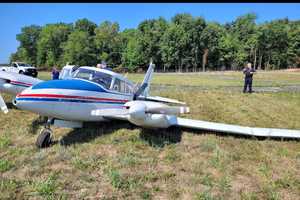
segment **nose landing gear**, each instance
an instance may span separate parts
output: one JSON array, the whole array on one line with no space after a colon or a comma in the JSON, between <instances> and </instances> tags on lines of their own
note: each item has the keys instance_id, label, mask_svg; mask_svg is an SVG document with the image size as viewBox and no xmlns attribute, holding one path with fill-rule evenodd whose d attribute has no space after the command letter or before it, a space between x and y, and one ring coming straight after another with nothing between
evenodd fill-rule
<instances>
[{"instance_id":1,"label":"nose landing gear","mask_svg":"<svg viewBox=\"0 0 300 200\"><path fill-rule=\"evenodd\" d=\"M36 141L36 146L39 148L45 148L50 146L53 140L52 139L52 130L50 128L51 122L52 124L53 119L48 119L47 122L44 127L41 131Z\"/></svg>"}]
</instances>

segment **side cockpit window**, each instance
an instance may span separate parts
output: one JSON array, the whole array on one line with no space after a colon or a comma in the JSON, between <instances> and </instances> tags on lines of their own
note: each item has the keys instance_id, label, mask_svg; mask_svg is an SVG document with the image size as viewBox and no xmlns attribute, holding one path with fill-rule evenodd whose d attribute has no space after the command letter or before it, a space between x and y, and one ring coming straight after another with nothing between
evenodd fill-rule
<instances>
[{"instance_id":1,"label":"side cockpit window","mask_svg":"<svg viewBox=\"0 0 300 200\"><path fill-rule=\"evenodd\" d=\"M122 93L131 94L132 92L132 86L127 83L124 81L117 78L116 77L112 87L112 90L115 91Z\"/></svg>"}]
</instances>

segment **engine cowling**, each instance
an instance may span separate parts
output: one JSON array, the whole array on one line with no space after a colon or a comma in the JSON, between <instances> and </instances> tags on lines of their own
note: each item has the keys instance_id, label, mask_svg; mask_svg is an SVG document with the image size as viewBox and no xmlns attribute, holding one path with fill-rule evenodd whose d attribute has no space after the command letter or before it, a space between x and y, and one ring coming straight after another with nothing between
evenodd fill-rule
<instances>
[{"instance_id":1,"label":"engine cowling","mask_svg":"<svg viewBox=\"0 0 300 200\"><path fill-rule=\"evenodd\" d=\"M170 107L164 104L159 103L155 102L139 101L132 101L125 104L126 107L129 107L128 120L132 123L136 125L144 127L161 128L167 128L173 124L174 120L176 120L176 116L172 115L167 115L169 114L163 111L165 110L169 110L166 108L170 108ZM157 114L158 110L165 114L158 113Z\"/></svg>"}]
</instances>

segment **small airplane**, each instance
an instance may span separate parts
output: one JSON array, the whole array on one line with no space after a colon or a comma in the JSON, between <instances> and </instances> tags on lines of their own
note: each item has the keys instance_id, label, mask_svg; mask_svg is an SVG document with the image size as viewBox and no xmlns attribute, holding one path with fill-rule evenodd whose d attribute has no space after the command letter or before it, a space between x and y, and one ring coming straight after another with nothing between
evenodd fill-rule
<instances>
[{"instance_id":1,"label":"small airplane","mask_svg":"<svg viewBox=\"0 0 300 200\"><path fill-rule=\"evenodd\" d=\"M82 128L84 122L97 122L115 120L125 120L135 125L142 127L155 129L160 128L164 129L172 126L228 133L240 135L289 138L300 138L300 130L249 127L182 118L177 116L181 114L189 113L190 109L186 105L186 103L173 99L149 95L150 85L155 65L151 62L140 86L136 85L122 75L109 70L86 66L77 67L75 71L71 73L65 79L44 81L18 74L14 74L6 72L0 72L0 91L12 94L17 96L13 100L13 105L21 109L33 112L48 118L47 122L38 137L36 143L39 148L47 147L51 144L53 131L49 128L52 125L60 127L77 128ZM9 111L1 95L0 94L0 107L5 114ZM67 68L69 71L72 67Z\"/></svg>"}]
</instances>

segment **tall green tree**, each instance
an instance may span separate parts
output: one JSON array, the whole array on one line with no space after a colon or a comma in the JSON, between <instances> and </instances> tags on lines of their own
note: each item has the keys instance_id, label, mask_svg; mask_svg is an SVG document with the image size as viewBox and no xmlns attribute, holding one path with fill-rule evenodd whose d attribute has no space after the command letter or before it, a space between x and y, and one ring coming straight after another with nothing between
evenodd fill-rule
<instances>
[{"instance_id":1,"label":"tall green tree","mask_svg":"<svg viewBox=\"0 0 300 200\"><path fill-rule=\"evenodd\" d=\"M200 36L200 41L202 44L203 51L202 60L202 71L205 71L206 67L207 64L209 68L213 68L215 69L221 64L220 55L220 51L219 42L221 37L225 34L225 30L224 29L220 24L216 23L208 23L207 25L202 32Z\"/></svg>"},{"instance_id":2,"label":"tall green tree","mask_svg":"<svg viewBox=\"0 0 300 200\"><path fill-rule=\"evenodd\" d=\"M18 59L19 59L28 63L35 65L37 64L37 42L39 38L41 30L41 28L40 26L32 25L31 26L27 26L22 28L21 31L21 33L16 36L17 39L20 43L17 54L18 54Z\"/></svg>"},{"instance_id":3,"label":"tall green tree","mask_svg":"<svg viewBox=\"0 0 300 200\"><path fill-rule=\"evenodd\" d=\"M204 44L202 40L201 36L207 25L204 18L200 17L196 17L198 18L192 19L192 26L190 30L189 29L191 40L191 56L190 54L192 64L193 66L193 71L197 71L197 69L201 64L204 61L201 59L204 53Z\"/></svg>"},{"instance_id":4,"label":"tall green tree","mask_svg":"<svg viewBox=\"0 0 300 200\"><path fill-rule=\"evenodd\" d=\"M86 32L91 36L95 35L95 30L97 26L95 23L85 18L81 19L80 19L75 22L74 30L76 30Z\"/></svg>"},{"instance_id":5,"label":"tall green tree","mask_svg":"<svg viewBox=\"0 0 300 200\"><path fill-rule=\"evenodd\" d=\"M300 20L298 20L294 22L290 22L290 25L288 31L288 44L287 59L287 63L288 67L300 67Z\"/></svg>"},{"instance_id":6,"label":"tall green tree","mask_svg":"<svg viewBox=\"0 0 300 200\"><path fill-rule=\"evenodd\" d=\"M72 24L59 23L57 24L48 24L42 28L42 30L40 34L40 37L37 44L37 51L38 49L37 58L38 65L50 66L57 65L63 66L66 63L63 63L63 48L68 38L68 35L71 33L73 29Z\"/></svg>"},{"instance_id":7,"label":"tall green tree","mask_svg":"<svg viewBox=\"0 0 300 200\"><path fill-rule=\"evenodd\" d=\"M95 30L96 35L95 36L95 44L97 48L97 54L98 54L97 58L98 62L104 61L110 64L111 65L120 65L121 63L121 58L122 52L120 52L121 44L121 39L119 36L119 24L115 22L116 23L113 23L109 21L103 21Z\"/></svg>"},{"instance_id":8,"label":"tall green tree","mask_svg":"<svg viewBox=\"0 0 300 200\"><path fill-rule=\"evenodd\" d=\"M288 41L288 23L285 21L278 20L274 20L274 21L265 24L260 27L260 29L261 33L259 38L258 39L261 59L260 63L262 63L263 64L265 69L276 69L285 68L287 67L287 63Z\"/></svg>"},{"instance_id":9,"label":"tall green tree","mask_svg":"<svg viewBox=\"0 0 300 200\"><path fill-rule=\"evenodd\" d=\"M141 63L140 63L143 67L147 67L149 63L149 62L151 58L155 64L159 67L162 66L162 58L160 44L162 40L162 36L166 30L168 26L167 22L162 16L157 19L145 20L143 21L138 25L136 39L137 37L138 46L138 50L140 53L140 59Z\"/></svg>"},{"instance_id":10,"label":"tall green tree","mask_svg":"<svg viewBox=\"0 0 300 200\"><path fill-rule=\"evenodd\" d=\"M89 36L89 33L84 31L76 30L70 34L67 41L64 45L64 63L70 62L71 63L83 66L95 66L96 64L96 55L93 48L93 38Z\"/></svg>"},{"instance_id":11,"label":"tall green tree","mask_svg":"<svg viewBox=\"0 0 300 200\"><path fill-rule=\"evenodd\" d=\"M240 70L248 62L252 62L254 67L260 69L281 69L291 67L300 67L300 21L291 21L287 18L256 24L257 14L249 13L237 17L234 21L228 22L223 25L213 22L207 22L203 17L194 17L188 13L175 14L169 22L162 17L142 21L137 28L127 29L120 31L118 22L102 21L99 26L86 18L77 20L74 24L59 23L46 25L41 27L34 25L23 27L17 38L20 44L16 52L11 55L10 60L21 60L36 65L44 66L63 65L67 62L83 65L94 65L104 60L112 67L126 67L133 70L139 67L146 69L151 58L156 65L156 69L165 71L172 70L178 71L217 70L223 68L234 70Z\"/></svg>"},{"instance_id":12,"label":"tall green tree","mask_svg":"<svg viewBox=\"0 0 300 200\"><path fill-rule=\"evenodd\" d=\"M122 43L121 52L122 50L122 66L127 68L131 71L133 71L142 63L138 47L137 37L138 34L136 30L134 29L125 29L124 31L120 33L120 35Z\"/></svg>"},{"instance_id":13,"label":"tall green tree","mask_svg":"<svg viewBox=\"0 0 300 200\"><path fill-rule=\"evenodd\" d=\"M186 46L187 40L187 36L185 33L185 31L182 26L172 23L166 31L163 37L161 45L162 53L162 59L164 63L164 70L169 69L177 71L182 71L183 62L184 54L186 51L183 46Z\"/></svg>"}]
</instances>

